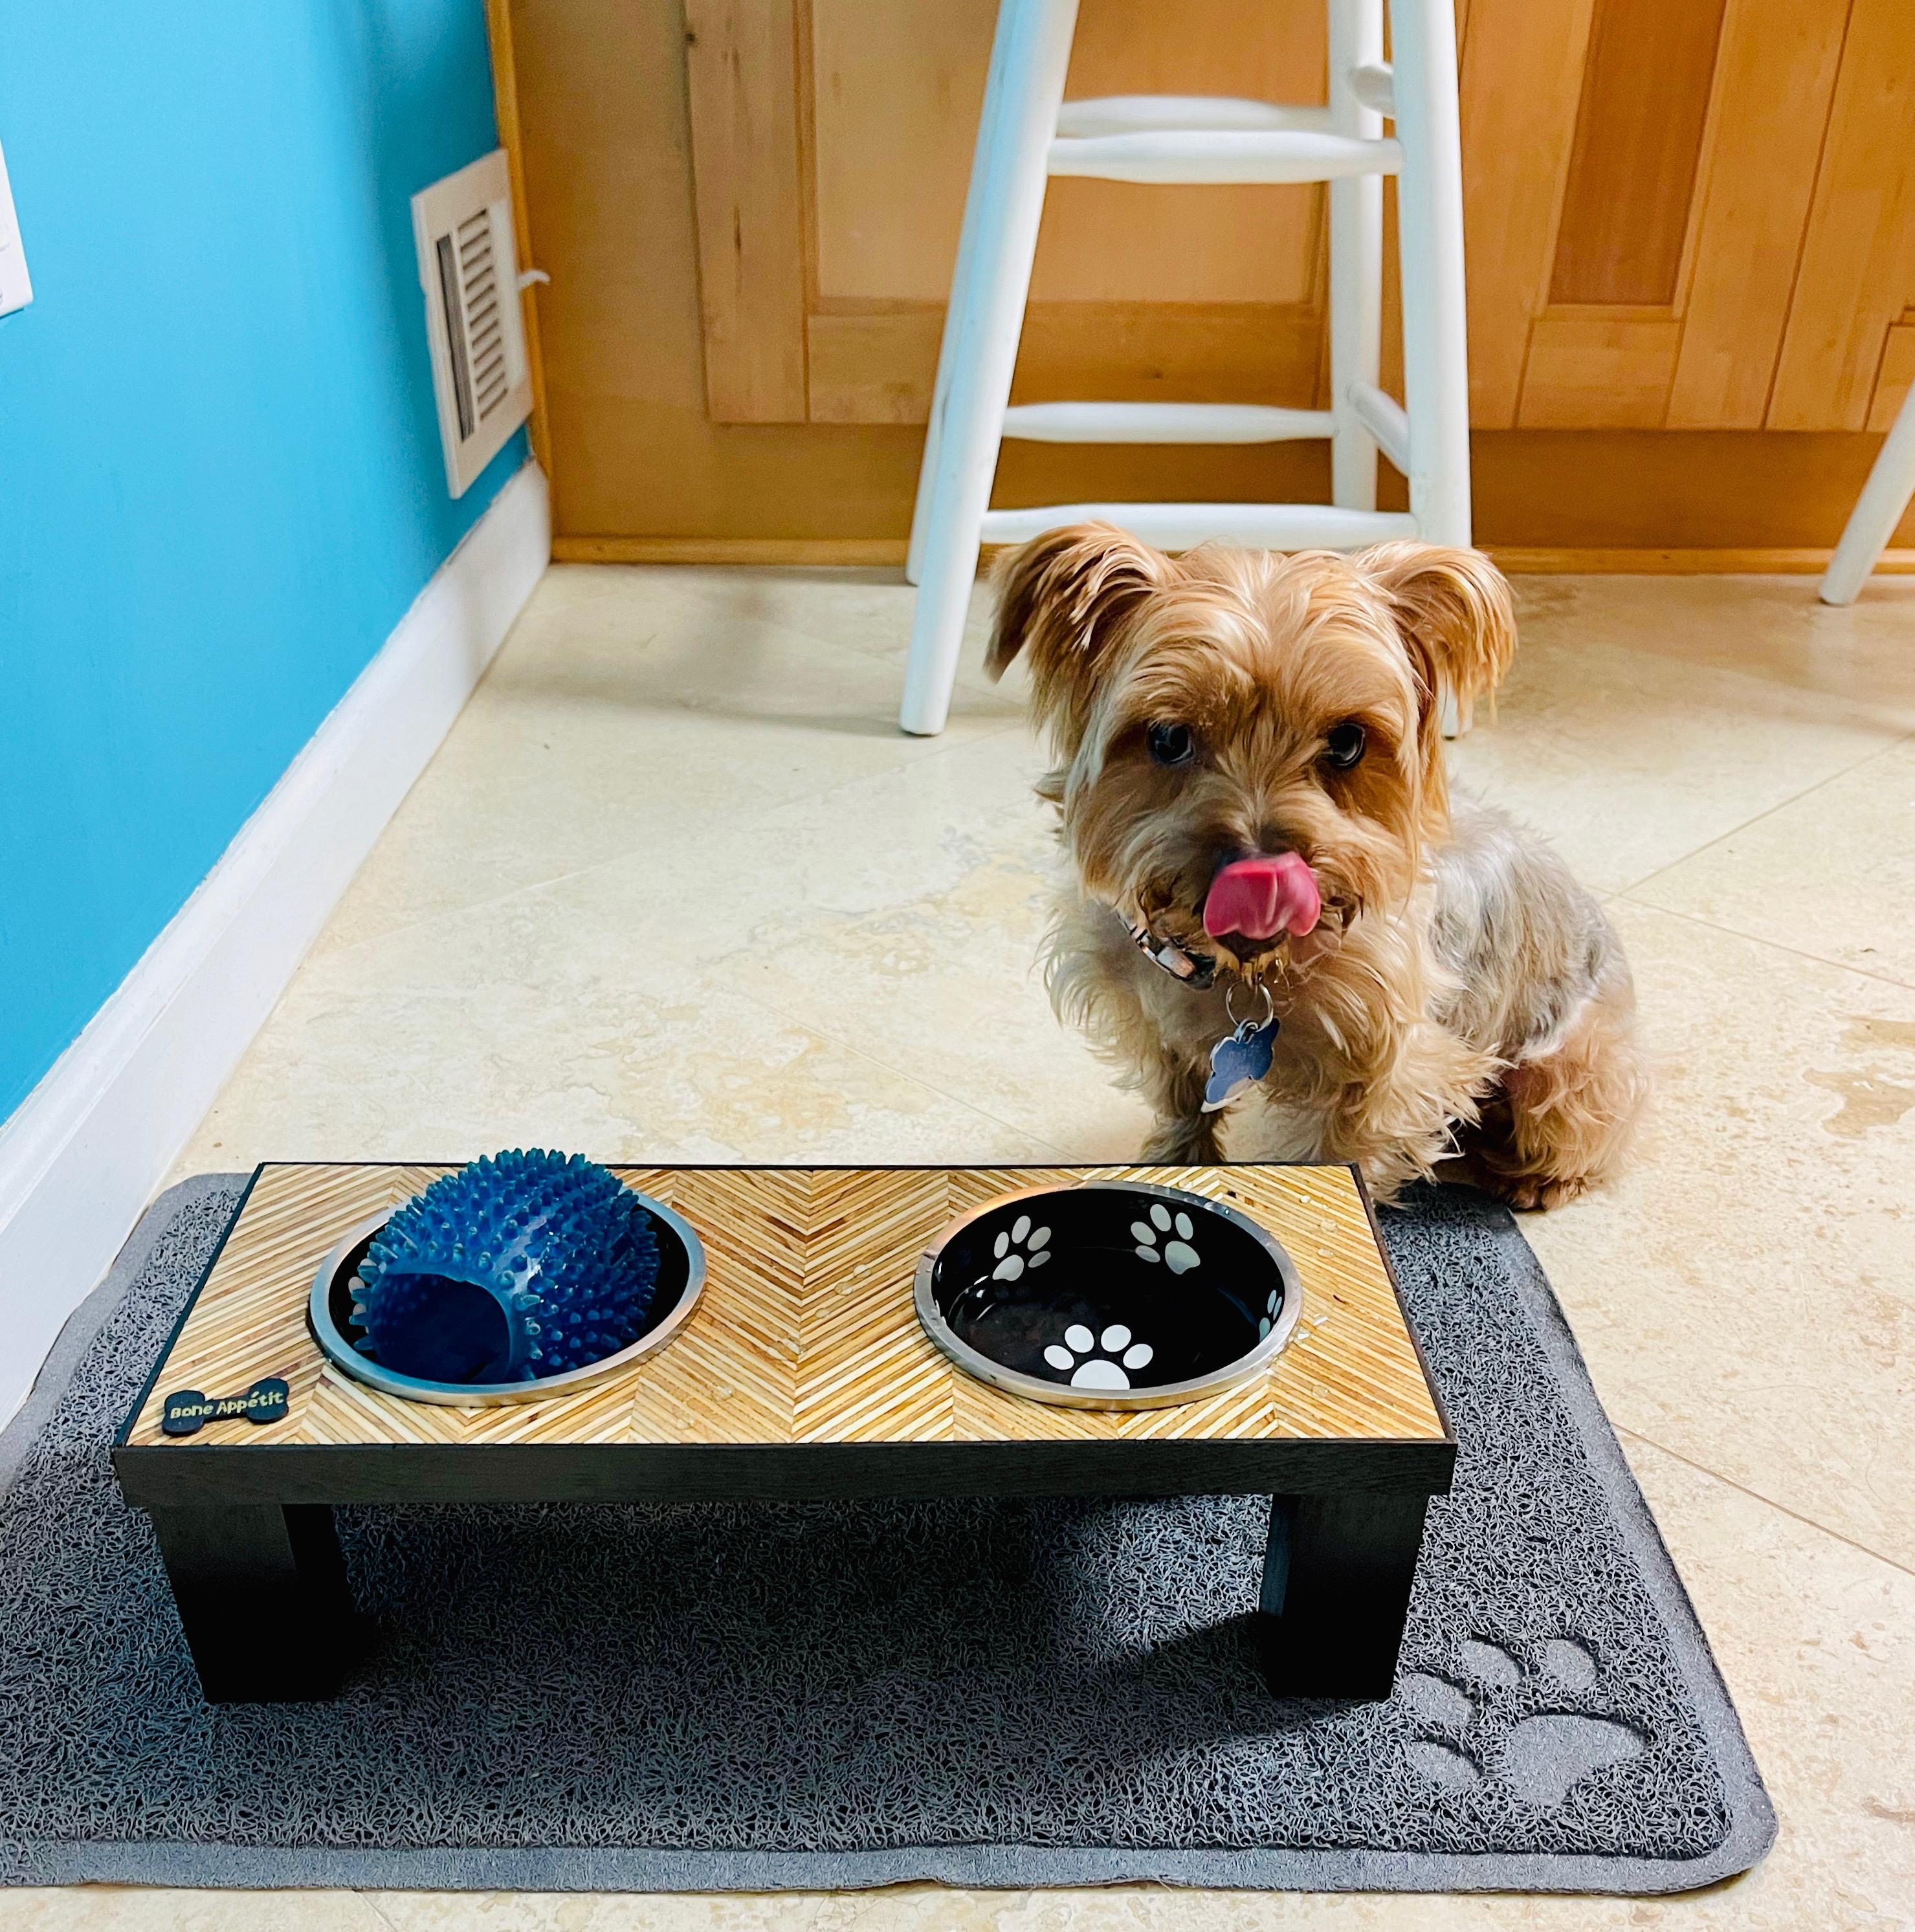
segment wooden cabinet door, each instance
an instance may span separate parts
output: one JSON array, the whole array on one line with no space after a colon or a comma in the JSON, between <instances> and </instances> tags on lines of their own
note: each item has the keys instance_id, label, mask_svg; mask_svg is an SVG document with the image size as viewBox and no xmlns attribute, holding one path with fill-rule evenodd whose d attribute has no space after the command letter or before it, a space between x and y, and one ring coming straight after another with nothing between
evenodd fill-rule
<instances>
[{"instance_id":1,"label":"wooden cabinet door","mask_svg":"<svg viewBox=\"0 0 1915 1932\"><path fill-rule=\"evenodd\" d=\"M1886 422L1915 368L1915 143L1908 138L1915 73L1915 4L1895 0L1469 0L1460 5L1473 418L1480 428L1859 429ZM707 406L719 423L914 424L926 416L996 7L989 0L684 0ZM1018 398L1236 400L1320 406L1325 399L1323 196L1319 188L1155 188L1064 179L1051 184L1019 369ZM1324 97L1322 0L1083 0L1069 93L1221 93L1303 102Z\"/></svg>"}]
</instances>

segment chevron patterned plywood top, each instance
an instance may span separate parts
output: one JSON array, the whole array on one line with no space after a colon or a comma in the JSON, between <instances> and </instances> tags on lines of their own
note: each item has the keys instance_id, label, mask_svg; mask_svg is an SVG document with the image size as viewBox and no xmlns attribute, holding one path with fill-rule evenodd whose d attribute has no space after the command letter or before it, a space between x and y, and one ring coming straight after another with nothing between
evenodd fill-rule
<instances>
[{"instance_id":1,"label":"chevron patterned plywood top","mask_svg":"<svg viewBox=\"0 0 1915 1932\"><path fill-rule=\"evenodd\" d=\"M671 1205L692 1223L707 1247L710 1273L703 1296L680 1336L659 1353L602 1384L550 1401L467 1409L409 1402L363 1388L327 1363L308 1330L305 1306L316 1269L347 1226L419 1191L445 1167L288 1164L264 1166L127 1437L132 1445L248 1444L945 1442L1160 1437L1441 1439L1445 1433L1351 1172L1341 1167L1034 1168L617 1168L626 1184ZM1293 1256L1304 1283L1301 1319L1290 1345L1259 1379L1182 1406L1112 1413L1037 1404L999 1393L965 1374L935 1348L917 1323L911 1293L917 1258L953 1216L1001 1193L1093 1178L1147 1180L1230 1201L1274 1234ZM191 1438L166 1438L158 1426L164 1396L188 1388L223 1396L269 1376L284 1378L292 1390L288 1421L261 1428L241 1420L211 1423Z\"/></svg>"}]
</instances>

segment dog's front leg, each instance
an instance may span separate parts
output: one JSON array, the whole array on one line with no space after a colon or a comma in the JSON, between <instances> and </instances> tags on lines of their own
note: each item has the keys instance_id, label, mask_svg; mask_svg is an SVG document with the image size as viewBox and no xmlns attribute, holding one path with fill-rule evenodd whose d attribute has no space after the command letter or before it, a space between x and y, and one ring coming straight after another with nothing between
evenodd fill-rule
<instances>
[{"instance_id":1,"label":"dog's front leg","mask_svg":"<svg viewBox=\"0 0 1915 1932\"><path fill-rule=\"evenodd\" d=\"M1455 1154L1455 1124L1475 1122L1477 1099L1493 1076L1496 1063L1433 1022L1425 1021L1351 1039L1346 1078L1321 1120L1317 1159L1358 1165L1377 1201L1390 1202L1406 1182L1430 1176L1438 1162Z\"/></svg>"},{"instance_id":2,"label":"dog's front leg","mask_svg":"<svg viewBox=\"0 0 1915 1932\"><path fill-rule=\"evenodd\" d=\"M1142 1156L1147 1163L1196 1166L1219 1163L1223 1158L1220 1136L1223 1114L1202 1110L1208 1072L1207 1064L1185 1060L1166 1048L1160 1048L1145 1074L1142 1088L1157 1116L1157 1126L1145 1144Z\"/></svg>"}]
</instances>

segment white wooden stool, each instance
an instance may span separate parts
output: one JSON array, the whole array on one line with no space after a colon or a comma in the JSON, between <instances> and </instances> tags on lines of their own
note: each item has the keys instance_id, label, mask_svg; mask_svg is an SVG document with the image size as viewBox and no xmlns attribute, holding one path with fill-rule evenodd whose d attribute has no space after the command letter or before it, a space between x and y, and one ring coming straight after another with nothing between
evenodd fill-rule
<instances>
[{"instance_id":1,"label":"white wooden stool","mask_svg":"<svg viewBox=\"0 0 1915 1932\"><path fill-rule=\"evenodd\" d=\"M1853 604L1888 543L1915 492L1915 388L1910 388L1877 458L1820 585L1818 595L1823 603L1838 607Z\"/></svg>"},{"instance_id":2,"label":"white wooden stool","mask_svg":"<svg viewBox=\"0 0 1915 1932\"><path fill-rule=\"evenodd\" d=\"M1104 519L1173 550L1213 538L1274 549L1352 548L1397 537L1467 545L1471 538L1462 208L1453 0L1388 0L1393 64L1383 64L1383 0L1329 0L1328 105L1293 106L1218 97L1124 97L1062 102L1079 0L1001 0L919 483L907 574L919 587L900 723L908 732L935 734L944 724L981 543L1017 542L1078 520ZM1331 406L1325 411L1223 404L1053 402L1007 406L1048 175L1075 175L1145 183L1330 183ZM992 512L987 505L1004 437L1070 442L1242 443L1325 437L1333 444L1331 504L1094 502ZM1379 388L1383 175L1397 176L1406 404ZM1409 478L1408 512L1376 508L1376 457L1379 450Z\"/></svg>"}]
</instances>

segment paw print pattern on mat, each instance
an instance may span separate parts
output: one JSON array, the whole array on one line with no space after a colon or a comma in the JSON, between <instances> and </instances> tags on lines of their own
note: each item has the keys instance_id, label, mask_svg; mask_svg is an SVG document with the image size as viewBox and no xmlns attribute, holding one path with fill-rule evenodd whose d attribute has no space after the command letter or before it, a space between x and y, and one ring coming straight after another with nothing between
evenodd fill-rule
<instances>
[{"instance_id":1,"label":"paw print pattern on mat","mask_svg":"<svg viewBox=\"0 0 1915 1932\"><path fill-rule=\"evenodd\" d=\"M1051 1257L1048 1246L1052 1231L1047 1226L1033 1228L1029 1216L1020 1214L1010 1231L999 1233L993 1246L997 1262L992 1270L993 1279L1015 1282L1029 1268L1041 1265Z\"/></svg>"},{"instance_id":2,"label":"paw print pattern on mat","mask_svg":"<svg viewBox=\"0 0 1915 1932\"><path fill-rule=\"evenodd\" d=\"M1087 1326L1078 1323L1066 1329L1062 1344L1052 1344L1044 1350L1044 1360L1060 1373L1070 1371L1071 1387L1125 1390L1132 1386L1129 1373L1148 1366L1155 1353L1149 1344L1133 1340L1131 1330L1121 1324L1112 1324L1097 1336Z\"/></svg>"},{"instance_id":3,"label":"paw print pattern on mat","mask_svg":"<svg viewBox=\"0 0 1915 1932\"><path fill-rule=\"evenodd\" d=\"M1527 1802L1549 1810L1561 1804L1574 1784L1606 1768L1640 1756L1648 1742L1639 1729L1613 1718L1572 1712L1541 1710L1514 1721L1501 1738L1476 1752L1466 1747L1466 1737L1484 1712L1477 1696L1446 1678L1412 1671L1402 1678L1401 1694L1411 1714L1427 1731L1450 1735L1418 1737L1405 1746L1406 1756L1422 1777L1447 1791L1463 1794L1488 1778L1497 1778ZM1537 1679L1544 1694L1578 1694L1592 1688L1598 1676L1595 1659L1583 1646L1569 1638L1556 1638L1541 1646ZM1523 1682L1523 1665L1511 1653L1482 1639L1471 1639L1457 1646L1457 1673L1482 1690L1511 1689Z\"/></svg>"},{"instance_id":4,"label":"paw print pattern on mat","mask_svg":"<svg viewBox=\"0 0 1915 1932\"><path fill-rule=\"evenodd\" d=\"M1200 1256L1190 1244L1195 1231L1190 1215L1180 1210L1174 1216L1166 1206L1159 1202L1150 1207L1148 1220L1133 1222L1130 1231L1139 1257L1148 1262L1163 1262L1173 1274L1181 1274L1199 1265Z\"/></svg>"}]
</instances>

